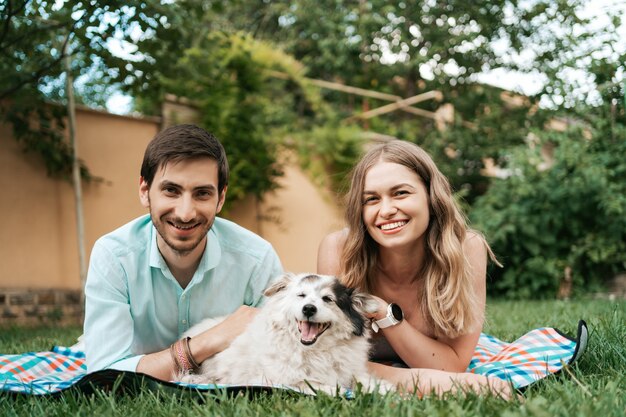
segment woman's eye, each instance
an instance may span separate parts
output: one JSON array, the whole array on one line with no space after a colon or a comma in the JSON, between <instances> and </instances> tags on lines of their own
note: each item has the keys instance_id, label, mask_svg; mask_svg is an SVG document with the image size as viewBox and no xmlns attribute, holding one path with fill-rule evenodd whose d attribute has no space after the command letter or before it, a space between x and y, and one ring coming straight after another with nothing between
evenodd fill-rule
<instances>
[{"instance_id":1,"label":"woman's eye","mask_svg":"<svg viewBox=\"0 0 626 417\"><path fill-rule=\"evenodd\" d=\"M365 205L376 201L376 198L374 197L368 197L363 200L363 204Z\"/></svg>"}]
</instances>

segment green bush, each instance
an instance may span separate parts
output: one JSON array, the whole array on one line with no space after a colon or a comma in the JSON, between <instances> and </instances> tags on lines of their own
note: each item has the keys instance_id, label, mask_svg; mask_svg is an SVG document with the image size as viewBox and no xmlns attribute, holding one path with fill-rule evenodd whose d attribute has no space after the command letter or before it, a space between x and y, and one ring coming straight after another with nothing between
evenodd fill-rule
<instances>
[{"instance_id":1,"label":"green bush","mask_svg":"<svg viewBox=\"0 0 626 417\"><path fill-rule=\"evenodd\" d=\"M541 139L533 146L520 148L511 156L509 178L495 180L486 194L478 198L470 214L475 227L485 232L504 268L489 271L493 282L489 287L492 294L516 298L554 297L567 267L571 268L575 294L596 289L616 273L626 269L626 157L626 127L597 121L591 129L592 138L586 139L582 129L574 129L563 133L543 131ZM540 153L542 145L554 145L553 163L549 168L541 167L543 160Z\"/></svg>"}]
</instances>

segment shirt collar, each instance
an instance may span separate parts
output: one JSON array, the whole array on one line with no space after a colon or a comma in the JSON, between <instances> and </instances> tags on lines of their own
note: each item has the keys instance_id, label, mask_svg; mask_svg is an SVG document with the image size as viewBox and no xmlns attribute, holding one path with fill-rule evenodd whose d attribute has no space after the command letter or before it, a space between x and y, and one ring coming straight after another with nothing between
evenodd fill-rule
<instances>
[{"instance_id":1,"label":"shirt collar","mask_svg":"<svg viewBox=\"0 0 626 417\"><path fill-rule=\"evenodd\" d=\"M219 242L219 237L217 233L213 226L209 231L207 235L207 244L204 252L197 269L195 276L199 272L203 273L214 268L219 264L221 257L221 246Z\"/></svg>"}]
</instances>

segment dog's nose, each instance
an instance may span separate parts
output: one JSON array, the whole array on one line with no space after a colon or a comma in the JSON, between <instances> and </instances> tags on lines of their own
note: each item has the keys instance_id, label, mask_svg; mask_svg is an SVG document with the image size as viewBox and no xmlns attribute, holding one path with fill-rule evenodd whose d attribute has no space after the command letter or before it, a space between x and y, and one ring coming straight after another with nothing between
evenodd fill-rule
<instances>
[{"instance_id":1,"label":"dog's nose","mask_svg":"<svg viewBox=\"0 0 626 417\"><path fill-rule=\"evenodd\" d=\"M302 311L304 315L304 316L308 318L313 316L317 311L317 307L311 304L307 304L303 306Z\"/></svg>"}]
</instances>

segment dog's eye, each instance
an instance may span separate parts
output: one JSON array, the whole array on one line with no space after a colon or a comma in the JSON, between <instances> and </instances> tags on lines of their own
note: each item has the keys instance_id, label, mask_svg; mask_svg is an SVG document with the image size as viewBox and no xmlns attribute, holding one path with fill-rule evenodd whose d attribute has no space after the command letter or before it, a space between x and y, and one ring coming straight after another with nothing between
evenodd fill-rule
<instances>
[{"instance_id":1,"label":"dog's eye","mask_svg":"<svg viewBox=\"0 0 626 417\"><path fill-rule=\"evenodd\" d=\"M322 297L323 298L321 299L325 302L329 303L333 301L331 297L330 296L326 296Z\"/></svg>"},{"instance_id":2,"label":"dog's eye","mask_svg":"<svg viewBox=\"0 0 626 417\"><path fill-rule=\"evenodd\" d=\"M300 293L299 295L298 293L298 297L303 298L305 297L305 294L304 293Z\"/></svg>"}]
</instances>

